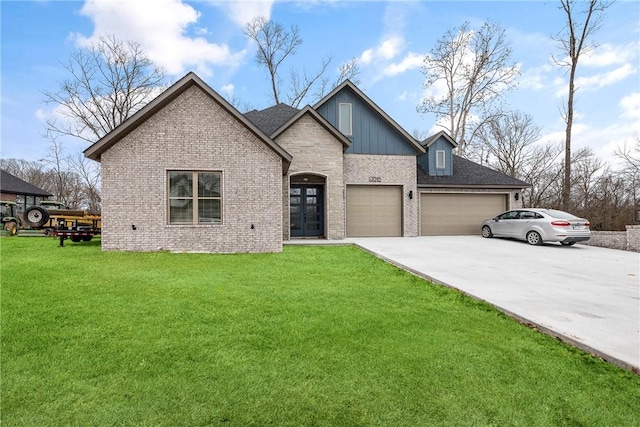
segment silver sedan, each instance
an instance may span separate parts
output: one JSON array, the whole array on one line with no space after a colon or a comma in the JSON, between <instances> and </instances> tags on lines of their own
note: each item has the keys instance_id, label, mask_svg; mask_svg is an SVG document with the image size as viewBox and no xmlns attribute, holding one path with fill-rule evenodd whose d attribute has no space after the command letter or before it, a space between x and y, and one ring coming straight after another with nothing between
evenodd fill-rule
<instances>
[{"instance_id":1,"label":"silver sedan","mask_svg":"<svg viewBox=\"0 0 640 427\"><path fill-rule=\"evenodd\" d=\"M530 245L541 245L545 242L559 242L563 245L572 245L578 242L590 240L591 235L589 221L560 210L533 208L507 211L493 218L487 219L482 222L481 229L482 236L486 238L495 236L516 238L527 241Z\"/></svg>"}]
</instances>

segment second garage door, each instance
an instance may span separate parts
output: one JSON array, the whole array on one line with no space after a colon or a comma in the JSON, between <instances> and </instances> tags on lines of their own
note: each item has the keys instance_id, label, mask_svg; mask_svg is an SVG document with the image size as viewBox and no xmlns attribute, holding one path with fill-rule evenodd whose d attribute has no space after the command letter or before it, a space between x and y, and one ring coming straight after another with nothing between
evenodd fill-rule
<instances>
[{"instance_id":1,"label":"second garage door","mask_svg":"<svg viewBox=\"0 0 640 427\"><path fill-rule=\"evenodd\" d=\"M402 192L399 186L368 186L348 185L346 199L347 235L349 237L390 237L402 236Z\"/></svg>"},{"instance_id":2,"label":"second garage door","mask_svg":"<svg viewBox=\"0 0 640 427\"><path fill-rule=\"evenodd\" d=\"M492 217L505 210L506 210L507 198L506 194L428 194L424 193L420 195L421 211L421 235L462 235L479 234L482 220Z\"/></svg>"}]
</instances>

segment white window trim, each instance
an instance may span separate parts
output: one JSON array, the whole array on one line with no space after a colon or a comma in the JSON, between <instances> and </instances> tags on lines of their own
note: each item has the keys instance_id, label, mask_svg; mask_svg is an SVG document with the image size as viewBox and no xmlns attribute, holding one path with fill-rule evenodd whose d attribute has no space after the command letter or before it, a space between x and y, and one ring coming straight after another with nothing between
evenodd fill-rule
<instances>
[{"instance_id":1,"label":"white window trim","mask_svg":"<svg viewBox=\"0 0 640 427\"><path fill-rule=\"evenodd\" d=\"M352 103L339 103L338 116L338 130L346 136L352 136L353 124ZM349 124L348 131L343 129L342 116L342 110L343 106L348 106L349 112Z\"/></svg>"},{"instance_id":2,"label":"white window trim","mask_svg":"<svg viewBox=\"0 0 640 427\"><path fill-rule=\"evenodd\" d=\"M435 164L436 169L445 169L446 167L446 151L444 150L436 150L435 155L436 159L435 160L436 166Z\"/></svg>"}]
</instances>

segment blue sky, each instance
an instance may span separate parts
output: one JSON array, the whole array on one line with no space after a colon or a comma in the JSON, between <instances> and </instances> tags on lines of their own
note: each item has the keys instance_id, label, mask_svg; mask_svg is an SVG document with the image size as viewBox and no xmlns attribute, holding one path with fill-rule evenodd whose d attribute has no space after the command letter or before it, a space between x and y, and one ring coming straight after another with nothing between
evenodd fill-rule
<instances>
[{"instance_id":1,"label":"blue sky","mask_svg":"<svg viewBox=\"0 0 640 427\"><path fill-rule=\"evenodd\" d=\"M106 33L139 42L153 60L166 68L173 81L193 70L223 96L235 98L258 109L270 106L266 73L254 63L255 49L242 34L244 24L254 16L264 15L286 26L297 25L304 42L297 54L282 66L315 70L326 55L333 55L331 74L342 63L354 57L360 60L359 88L409 132L419 131L432 133L437 130L434 116L416 113L416 108L425 93L421 69L422 59L446 31L467 21L477 28L487 19L505 27L521 72L517 89L507 94L505 100L509 107L531 114L535 123L542 128L542 141L563 141L564 123L559 112L566 97L567 73L551 64L551 54L559 55L557 44L551 38L563 27L565 18L556 1L286 1L216 1L146 0L72 1L1 1L1 157L37 160L45 157L50 143L43 137L45 120L56 112L43 102L42 91L55 91L62 80L68 77L62 65L76 47ZM611 162L614 148L631 142L640 129L640 2L620 0L608 8L603 26L593 37L600 45L590 55L582 58L579 67L573 140L575 148L590 146L601 159ZM86 142L65 140L64 145L70 154L87 148Z\"/></svg>"}]
</instances>

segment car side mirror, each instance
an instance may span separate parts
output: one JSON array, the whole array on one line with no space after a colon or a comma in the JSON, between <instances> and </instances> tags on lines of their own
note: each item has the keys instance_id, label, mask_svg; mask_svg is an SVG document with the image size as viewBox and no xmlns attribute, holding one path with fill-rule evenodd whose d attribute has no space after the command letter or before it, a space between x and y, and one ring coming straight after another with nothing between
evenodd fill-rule
<instances>
[{"instance_id":1,"label":"car side mirror","mask_svg":"<svg viewBox=\"0 0 640 427\"><path fill-rule=\"evenodd\" d=\"M493 219L496 223L497 222L499 221L498 217L494 217Z\"/></svg>"}]
</instances>

